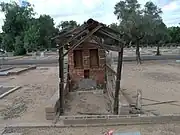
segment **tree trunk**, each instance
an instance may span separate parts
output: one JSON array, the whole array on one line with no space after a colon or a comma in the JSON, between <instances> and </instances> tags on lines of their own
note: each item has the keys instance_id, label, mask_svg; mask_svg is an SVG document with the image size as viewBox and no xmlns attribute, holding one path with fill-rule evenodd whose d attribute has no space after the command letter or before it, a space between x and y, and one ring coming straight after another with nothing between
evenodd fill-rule
<instances>
[{"instance_id":1,"label":"tree trunk","mask_svg":"<svg viewBox=\"0 0 180 135\"><path fill-rule=\"evenodd\" d=\"M158 56L161 55L160 52L160 47L158 43L157 45L157 51L156 55Z\"/></svg>"},{"instance_id":2,"label":"tree trunk","mask_svg":"<svg viewBox=\"0 0 180 135\"><path fill-rule=\"evenodd\" d=\"M141 61L139 48L139 42L137 42L136 52L136 56L137 64L141 64Z\"/></svg>"}]
</instances>

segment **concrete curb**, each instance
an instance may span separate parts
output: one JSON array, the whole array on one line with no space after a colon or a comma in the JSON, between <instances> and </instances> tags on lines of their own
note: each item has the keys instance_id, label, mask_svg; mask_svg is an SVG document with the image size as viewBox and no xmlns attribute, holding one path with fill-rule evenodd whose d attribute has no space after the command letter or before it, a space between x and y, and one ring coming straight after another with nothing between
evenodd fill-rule
<instances>
[{"instance_id":1,"label":"concrete curb","mask_svg":"<svg viewBox=\"0 0 180 135\"><path fill-rule=\"evenodd\" d=\"M0 135L4 135L3 134L5 130L5 129L0 127Z\"/></svg>"},{"instance_id":2,"label":"concrete curb","mask_svg":"<svg viewBox=\"0 0 180 135\"><path fill-rule=\"evenodd\" d=\"M180 123L180 116L132 116L134 117L128 116L130 117L126 116L128 117L121 117L107 118L102 118L102 117L97 119L97 118L78 119L74 119L64 120L63 119L64 125L71 126L88 126L109 125L133 125L150 124L159 124L172 122L179 121Z\"/></svg>"},{"instance_id":3,"label":"concrete curb","mask_svg":"<svg viewBox=\"0 0 180 135\"><path fill-rule=\"evenodd\" d=\"M9 75L18 75L24 72L29 70L36 69L36 66L32 66L28 67L24 69L17 72L9 72L8 76Z\"/></svg>"},{"instance_id":4,"label":"concrete curb","mask_svg":"<svg viewBox=\"0 0 180 135\"><path fill-rule=\"evenodd\" d=\"M28 67L24 67L25 69L15 72L7 71L12 69L15 68L17 67L14 67L8 69L3 70L5 71L0 71L0 76L5 76L14 75L18 75L24 72L29 70L36 69L36 66L32 66Z\"/></svg>"},{"instance_id":5,"label":"concrete curb","mask_svg":"<svg viewBox=\"0 0 180 135\"><path fill-rule=\"evenodd\" d=\"M25 123L15 122L15 124L6 124L0 125L0 127L9 128L48 128L50 127L55 128L59 128L76 127L94 127L111 126L115 126L134 125L151 124L162 124L180 122L180 116L157 116L149 117L145 116L147 117L128 118L114 119L112 122L112 119L106 120L107 121L103 123L99 123L79 124L68 124L60 123L63 121L59 121L59 122L55 124L51 123ZM99 118L98 120L100 120Z\"/></svg>"},{"instance_id":6,"label":"concrete curb","mask_svg":"<svg viewBox=\"0 0 180 135\"><path fill-rule=\"evenodd\" d=\"M15 68L13 67L8 67L10 68L0 69L0 72L2 72Z\"/></svg>"},{"instance_id":7,"label":"concrete curb","mask_svg":"<svg viewBox=\"0 0 180 135\"><path fill-rule=\"evenodd\" d=\"M0 94L0 99L1 99L11 93L21 88L21 86L18 86L6 92L1 95Z\"/></svg>"}]
</instances>

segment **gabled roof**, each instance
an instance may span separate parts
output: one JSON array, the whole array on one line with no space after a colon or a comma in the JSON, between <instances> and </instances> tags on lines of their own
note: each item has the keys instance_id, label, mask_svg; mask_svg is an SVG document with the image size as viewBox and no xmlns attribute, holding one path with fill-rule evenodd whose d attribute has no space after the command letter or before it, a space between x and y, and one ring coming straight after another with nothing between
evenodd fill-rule
<instances>
[{"instance_id":1,"label":"gabled roof","mask_svg":"<svg viewBox=\"0 0 180 135\"><path fill-rule=\"evenodd\" d=\"M113 51L119 51L120 49L124 44L124 43L121 39L122 35L121 33L110 28L104 24L99 22L92 19L89 19L89 20L80 26L74 29L68 31L66 30L61 31L57 36L53 38L54 40L55 38L56 42L59 46L59 47L68 46L70 47L68 51L63 55L66 55L69 51L74 49L85 41L89 39L91 37L97 37L94 39L108 39L108 38L112 40L114 44L112 45L106 45L101 41L103 40L99 40L98 43L102 45L99 46L101 46L108 50L112 50L112 48L116 48L115 50L113 49Z\"/></svg>"}]
</instances>

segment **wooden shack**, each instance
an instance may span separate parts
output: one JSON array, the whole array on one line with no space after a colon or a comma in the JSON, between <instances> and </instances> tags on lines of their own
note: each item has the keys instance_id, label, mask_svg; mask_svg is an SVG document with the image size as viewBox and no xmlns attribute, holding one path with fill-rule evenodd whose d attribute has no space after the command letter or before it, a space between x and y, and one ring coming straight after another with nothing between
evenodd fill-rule
<instances>
[{"instance_id":1,"label":"wooden shack","mask_svg":"<svg viewBox=\"0 0 180 135\"><path fill-rule=\"evenodd\" d=\"M105 55L105 51L114 50L118 52L118 62L117 67L116 84L114 102L114 113L118 115L119 99L119 95L121 75L122 64L123 54L123 48L125 43L122 39L123 34L120 33L99 22L92 19L89 20L77 28L66 31L65 30L61 31L58 35L52 38L53 40L55 39L58 45L59 53L59 106L60 114L63 114L64 110L64 103L65 103L64 99L65 95L64 86L65 82L64 81L64 57L68 55L68 72L69 76L67 80L68 83L72 81L76 82L82 79L86 78L90 78L94 80L99 84L103 84L106 78L105 76L106 60ZM107 42L102 42L106 39L110 39L111 44L107 44Z\"/></svg>"}]
</instances>

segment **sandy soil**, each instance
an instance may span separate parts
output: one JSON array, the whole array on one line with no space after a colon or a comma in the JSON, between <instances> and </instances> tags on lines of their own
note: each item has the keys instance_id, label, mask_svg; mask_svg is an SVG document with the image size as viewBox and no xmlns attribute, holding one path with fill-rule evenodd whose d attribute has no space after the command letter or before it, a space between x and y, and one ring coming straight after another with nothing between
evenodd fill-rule
<instances>
[{"instance_id":1,"label":"sandy soil","mask_svg":"<svg viewBox=\"0 0 180 135\"><path fill-rule=\"evenodd\" d=\"M4 115L16 122L46 122L45 118L45 114L44 108L47 102L54 93L58 86L57 67L41 68L34 69L17 76L0 77L0 83L2 84L14 86L22 86L22 89L17 90L4 98L0 100L0 110L3 114L0 119L0 125L9 120L3 120ZM136 95L137 89L141 89L144 98L162 101L174 100L179 101L180 93L179 91L180 85L180 65L171 62L167 63L157 61L159 62L146 62L141 65L136 65L136 63L124 63L123 68L122 84L122 88L131 101L132 102L136 101L132 97ZM91 128L74 128L52 129L28 129L20 130L26 135L46 134L48 135L52 134L73 135L91 135L102 134L109 129L117 129L117 131L141 131L143 135L172 135L176 134L180 132L179 124L173 125L144 126L113 127ZM100 95L100 97L92 95L86 95L77 95L71 99L74 102L69 102L71 107L69 113L70 114L77 114L78 111L83 111L98 112L105 112L105 106L104 100ZM180 113L180 107L173 105L166 104L164 105L156 105L152 106L144 107L144 109L149 110L153 110L158 113L163 114L176 113ZM149 101L143 100L143 104L155 103ZM86 105L90 106L90 110L84 106ZM99 109L101 105L104 110ZM173 104L180 104L179 102ZM166 131L169 133L162 133Z\"/></svg>"},{"instance_id":2,"label":"sandy soil","mask_svg":"<svg viewBox=\"0 0 180 135\"><path fill-rule=\"evenodd\" d=\"M92 113L103 114L107 114L108 112L108 107L106 103L105 98L102 94L98 93L99 94L87 93L83 93L85 92L80 93L72 92L67 98L66 108L65 111L65 115L80 115L80 113Z\"/></svg>"},{"instance_id":3,"label":"sandy soil","mask_svg":"<svg viewBox=\"0 0 180 135\"><path fill-rule=\"evenodd\" d=\"M42 68L43 67L32 70L31 70L20 75L14 76L5 77L1 77L0 80L1 84L8 86L22 86L22 88L12 93L0 100L0 113L1 115L0 120L0 124L9 120L3 120L3 118L7 118L6 119L10 118L15 121L29 122L34 121L32 122L45 121L45 113L44 109L47 102L57 89L58 87L58 80L57 71L58 71L56 67Z\"/></svg>"},{"instance_id":4,"label":"sandy soil","mask_svg":"<svg viewBox=\"0 0 180 135\"><path fill-rule=\"evenodd\" d=\"M145 107L142 109L153 110L156 112L161 114L165 114L180 113L180 98L179 100L180 94L180 90L179 92L180 86L180 63L179 65L172 62L167 63L163 61L163 62L160 63L156 62L146 62L141 65L137 65L134 63L125 63L123 66L122 85L122 89L125 89L124 93L125 93L127 97L130 102L135 102L135 98L133 98L136 94L138 89L142 90L142 93L143 97L148 99L160 101L178 101L174 103L172 103L176 105L165 104L157 105L153 105ZM147 104L156 103L151 101L146 100L143 100L143 104Z\"/></svg>"},{"instance_id":5,"label":"sandy soil","mask_svg":"<svg viewBox=\"0 0 180 135\"><path fill-rule=\"evenodd\" d=\"M24 135L103 135L108 132L106 131L113 130L114 130L115 133L120 132L120 133L131 132L140 132L141 134L142 135L179 135L180 131L180 124L167 124L163 125L145 125L123 126L104 127L95 127L77 128L55 128L37 129L21 129L11 130L7 129L6 132L13 133L11 132L21 133Z\"/></svg>"}]
</instances>

